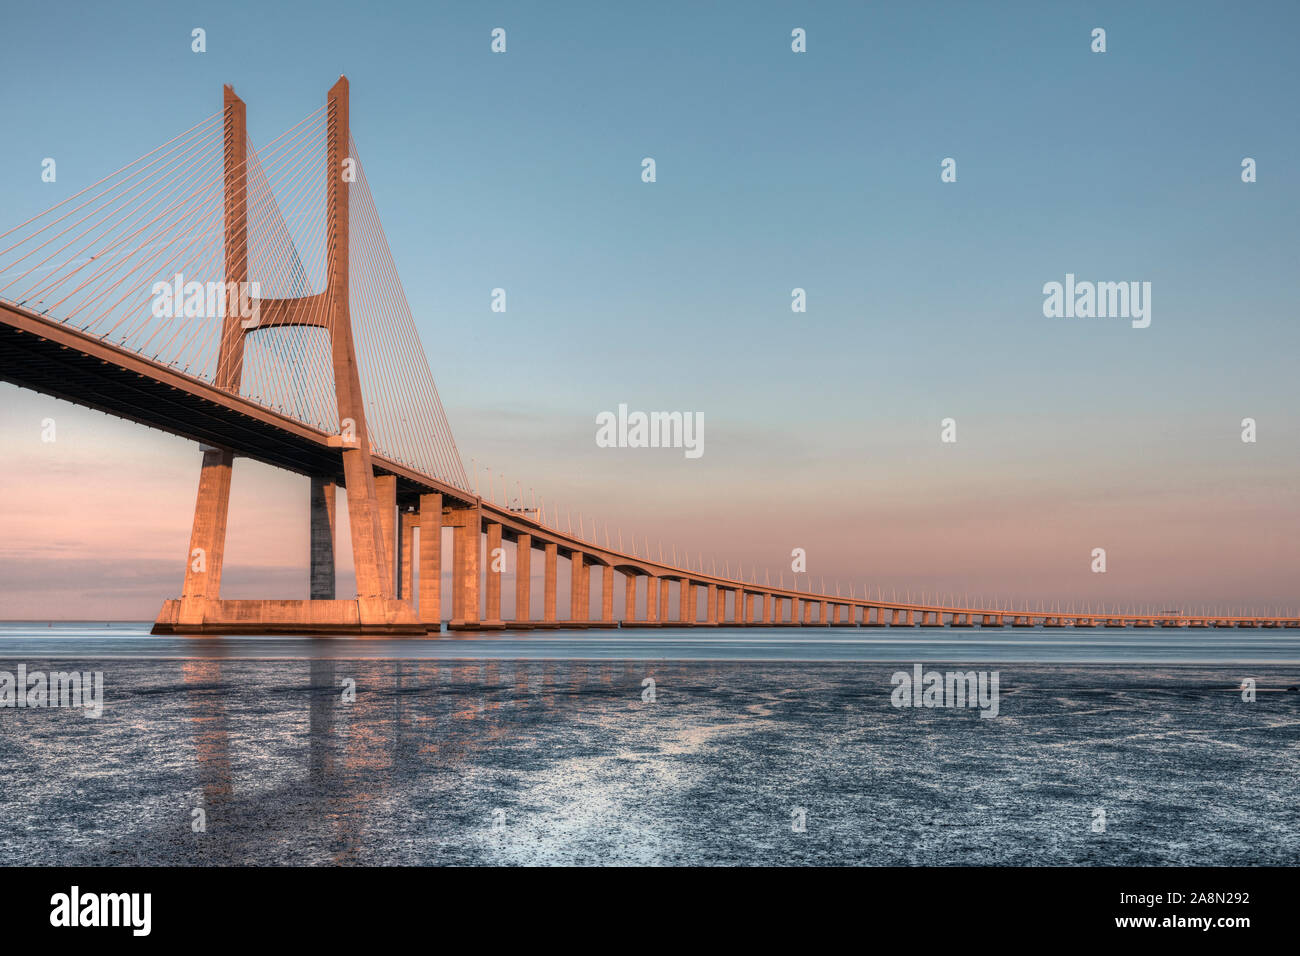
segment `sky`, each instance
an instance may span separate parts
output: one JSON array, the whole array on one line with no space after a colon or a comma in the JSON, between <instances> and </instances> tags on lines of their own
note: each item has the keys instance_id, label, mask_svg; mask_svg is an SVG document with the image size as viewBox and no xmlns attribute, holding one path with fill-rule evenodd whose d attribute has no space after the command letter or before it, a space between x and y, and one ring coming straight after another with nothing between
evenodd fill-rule
<instances>
[{"instance_id":1,"label":"sky","mask_svg":"<svg viewBox=\"0 0 1300 956\"><path fill-rule=\"evenodd\" d=\"M0 40L0 232L59 201L219 110L223 82L247 101L250 138L266 143L316 109L341 72L350 78L352 132L466 469L492 468L578 520L788 583L792 548L805 549L812 586L1104 605L1294 608L1300 564L1295 290L1300 143L1293 117L1300 63L1291 47L1300 13L1296 5L935 3L508 4L167 3L24 4L7 10ZM149 619L180 587L201 457L194 443L0 384L0 617ZM307 479L242 459L235 468L224 597L306 597ZM619 407L702 413L705 452L596 446L596 415ZM1151 282L1151 323L1044 316L1044 284L1079 280ZM42 158L57 158L58 182L41 182ZM58 441L40 441L44 418L57 419ZM491 52L491 30L506 30L506 53ZM494 288L507 290L507 312L490 310ZM1242 182L1242 158L1256 160L1257 182ZM206 53L191 52L193 28L206 30ZM1240 440L1245 417L1257 421L1257 442ZM792 312L792 289L806 290L807 312ZM792 52L792 29L806 30L806 53ZM956 182L940 181L943 159L956 160ZM1106 549L1107 572L1093 572L1093 548ZM642 182L643 158L655 159L656 182ZM956 421L956 442L940 441L945 418ZM1096 27L1106 29L1106 52L1091 51Z\"/></svg>"}]
</instances>

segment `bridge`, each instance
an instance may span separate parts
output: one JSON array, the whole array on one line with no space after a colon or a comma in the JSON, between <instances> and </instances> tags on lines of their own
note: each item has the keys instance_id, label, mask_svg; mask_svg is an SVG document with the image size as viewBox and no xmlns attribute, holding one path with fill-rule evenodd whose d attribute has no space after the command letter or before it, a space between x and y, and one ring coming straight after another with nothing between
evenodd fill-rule
<instances>
[{"instance_id":1,"label":"bridge","mask_svg":"<svg viewBox=\"0 0 1300 956\"><path fill-rule=\"evenodd\" d=\"M141 158L0 236L0 379L196 441L203 455L181 596L163 603L153 633L429 634L442 631L443 528L451 528L450 629L644 627L784 627L833 626L1294 628L1300 617L939 605L804 591L653 559L560 527L556 515L478 494L466 474L410 313L349 126L349 81L340 77L322 107L259 150L247 137L245 104L227 85L221 110ZM310 598L235 601L220 596L233 459L237 454L310 477ZM336 501L345 492L358 596L342 600L335 594ZM556 619L559 561L569 563L570 620ZM543 594L541 619L531 616L532 566L541 551ZM501 596L507 577L515 590L516 620L502 620ZM517 545L513 573L493 567L504 541ZM614 620L616 578L624 587L624 614ZM600 600L594 608L593 584L599 567Z\"/></svg>"}]
</instances>

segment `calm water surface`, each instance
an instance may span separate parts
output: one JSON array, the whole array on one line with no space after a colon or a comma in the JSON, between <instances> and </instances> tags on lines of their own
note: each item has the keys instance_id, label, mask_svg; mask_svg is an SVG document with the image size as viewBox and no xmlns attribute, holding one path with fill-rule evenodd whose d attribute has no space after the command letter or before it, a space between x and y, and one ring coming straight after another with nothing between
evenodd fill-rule
<instances>
[{"instance_id":1,"label":"calm water surface","mask_svg":"<svg viewBox=\"0 0 1300 956\"><path fill-rule=\"evenodd\" d=\"M436 659L810 661L920 661L1082 663L1227 662L1300 663L1300 629L1199 629L949 628L661 629L554 631L446 632L436 638L163 637L149 635L150 623L0 622L0 656L185 658L198 657L277 659L331 658Z\"/></svg>"}]
</instances>

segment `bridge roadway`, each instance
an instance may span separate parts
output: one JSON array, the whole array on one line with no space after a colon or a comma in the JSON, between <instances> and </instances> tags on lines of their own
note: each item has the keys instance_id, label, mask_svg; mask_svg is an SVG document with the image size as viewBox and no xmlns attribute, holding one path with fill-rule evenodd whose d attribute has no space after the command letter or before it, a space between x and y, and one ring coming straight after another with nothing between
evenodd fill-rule
<instances>
[{"instance_id":1,"label":"bridge roadway","mask_svg":"<svg viewBox=\"0 0 1300 956\"><path fill-rule=\"evenodd\" d=\"M740 581L622 553L553 528L391 459L373 456L376 476L393 476L399 512L418 508L422 496L439 495L447 510L477 511L479 528L490 540L523 541L544 551L548 565L562 557L584 568L572 590L579 606L590 608L590 566L599 566L624 574L627 594L636 603L637 578L646 578L646 611L638 621L635 610L619 623L612 616L612 574L602 571L601 617L558 621L554 614L554 566L547 569L544 619L505 621L499 619L500 575L488 575L486 614L478 601L480 580L463 580L458 566L452 583L464 600L449 626L455 629L520 627L711 626L953 626L1197 627L1300 628L1300 617L1185 614L1101 613L944 606L841 597ZM204 444L341 486L344 480L337 438L280 412L216 387L211 383L46 318L8 301L0 301L0 379ZM669 620L668 582L678 581L677 619ZM706 594L704 620L698 620L698 588ZM477 561L471 561L472 577L477 578ZM740 614L736 613L736 597L742 595ZM516 594L528 598L527 584ZM728 614L726 593L733 594Z\"/></svg>"}]
</instances>

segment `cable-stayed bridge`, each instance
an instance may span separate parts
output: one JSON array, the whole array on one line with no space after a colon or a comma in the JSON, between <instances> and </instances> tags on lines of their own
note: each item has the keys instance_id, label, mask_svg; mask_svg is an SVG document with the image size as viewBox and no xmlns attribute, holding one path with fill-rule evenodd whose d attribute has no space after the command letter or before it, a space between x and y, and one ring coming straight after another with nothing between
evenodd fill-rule
<instances>
[{"instance_id":1,"label":"cable-stayed bridge","mask_svg":"<svg viewBox=\"0 0 1300 956\"><path fill-rule=\"evenodd\" d=\"M157 633L344 633L421 635L441 630L444 527L452 529L450 627L799 626L1300 627L1300 617L949 606L787 589L639 556L560 528L536 511L484 499L471 487L435 386L350 132L348 82L340 77L321 108L260 149L246 136L246 105L226 86L222 110L58 205L0 234L0 379L199 441L202 449L199 489L180 599L165 601L154 628ZM310 599L223 600L221 584L233 459L237 454L310 476ZM342 601L335 593L336 495L346 492L358 597ZM559 561L570 564L570 620L556 619ZM533 551L542 552L542 618L530 615ZM513 574L483 566L505 540L517 544ZM512 579L517 620L501 619L504 579ZM613 618L616 575L624 588L624 618ZM599 608L591 590L599 566Z\"/></svg>"}]
</instances>

